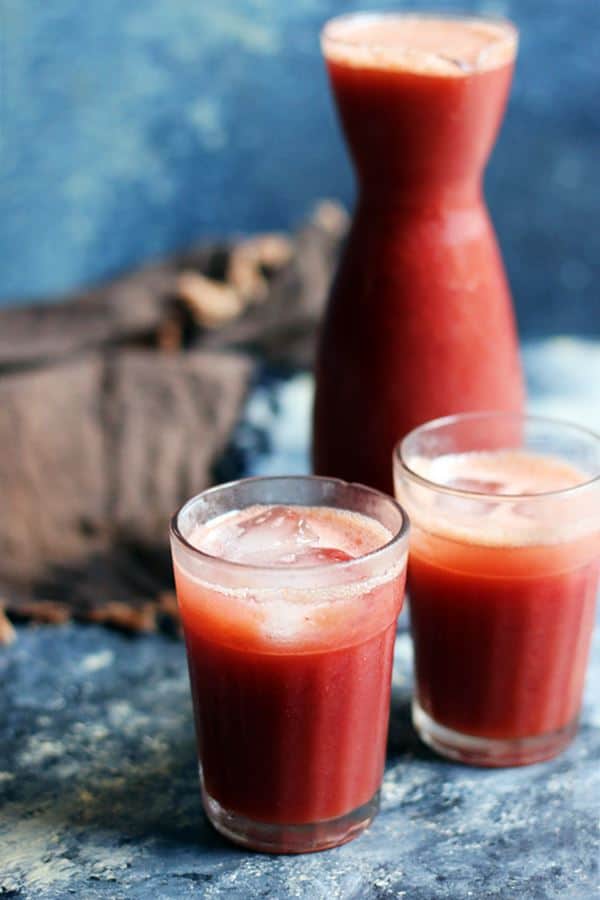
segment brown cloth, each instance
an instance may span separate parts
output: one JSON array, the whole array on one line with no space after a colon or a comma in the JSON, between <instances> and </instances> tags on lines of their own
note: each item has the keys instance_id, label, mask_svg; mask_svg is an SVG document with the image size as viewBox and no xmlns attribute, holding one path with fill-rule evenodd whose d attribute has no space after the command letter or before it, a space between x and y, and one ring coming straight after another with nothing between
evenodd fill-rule
<instances>
[{"instance_id":1,"label":"brown cloth","mask_svg":"<svg viewBox=\"0 0 600 900\"><path fill-rule=\"evenodd\" d=\"M240 241L200 246L105 285L50 304L0 309L0 641L12 639L11 619L63 622L74 619L102 622L135 631L178 627L177 612L172 590L167 538L168 518L185 498L212 484L214 466L228 444L260 359L299 368L311 365L317 325L346 221L344 211L327 201L295 236L260 235Z\"/></svg>"}]
</instances>

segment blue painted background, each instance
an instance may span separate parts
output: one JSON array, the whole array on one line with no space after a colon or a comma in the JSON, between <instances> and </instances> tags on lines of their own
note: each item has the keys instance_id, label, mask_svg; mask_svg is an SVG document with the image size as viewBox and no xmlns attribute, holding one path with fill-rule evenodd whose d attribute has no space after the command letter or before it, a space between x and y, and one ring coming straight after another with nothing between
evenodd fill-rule
<instances>
[{"instance_id":1,"label":"blue painted background","mask_svg":"<svg viewBox=\"0 0 600 900\"><path fill-rule=\"evenodd\" d=\"M202 236L290 226L302 219L316 198L330 194L351 203L352 184L329 98L317 40L319 27L329 15L382 4L333 0L105 0L82 4L79 0L0 0L0 162L0 303L28 296L45 296L105 277ZM490 204L506 257L524 335L570 332L600 333L600 190L597 185L600 150L599 0L507 0L496 2L430 2L395 7L474 10L511 16L523 30L520 57L509 114L486 180Z\"/></svg>"}]
</instances>

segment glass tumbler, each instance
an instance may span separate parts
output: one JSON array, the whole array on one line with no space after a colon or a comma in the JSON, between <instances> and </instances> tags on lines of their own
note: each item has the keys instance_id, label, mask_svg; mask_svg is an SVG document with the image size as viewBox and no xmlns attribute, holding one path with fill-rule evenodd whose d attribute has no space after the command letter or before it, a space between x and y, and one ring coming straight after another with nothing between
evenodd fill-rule
<instances>
[{"instance_id":1,"label":"glass tumbler","mask_svg":"<svg viewBox=\"0 0 600 900\"><path fill-rule=\"evenodd\" d=\"M269 477L246 479L214 488L189 500L172 519L171 538L177 595L185 637L197 735L202 797L207 816L218 831L244 846L269 852L301 852L324 849L350 840L365 828L376 813L384 766L390 702L392 660L397 617L403 601L408 541L408 520L395 500L369 488L332 479L312 477ZM208 554L195 545L194 534L223 515L237 516L249 509L276 509L292 519L298 507L309 510L312 518L351 515L355 528L376 526L385 537L381 545L358 557L341 559L334 549L331 561L320 565L251 565Z\"/></svg>"},{"instance_id":2,"label":"glass tumbler","mask_svg":"<svg viewBox=\"0 0 600 900\"><path fill-rule=\"evenodd\" d=\"M435 420L412 431L394 450L395 491L412 520L408 584L415 667L414 724L422 740L443 755L468 763L491 766L528 764L554 756L567 745L576 732L594 617L600 559L600 437L579 427L541 418L500 413L472 413Z\"/></svg>"}]
</instances>

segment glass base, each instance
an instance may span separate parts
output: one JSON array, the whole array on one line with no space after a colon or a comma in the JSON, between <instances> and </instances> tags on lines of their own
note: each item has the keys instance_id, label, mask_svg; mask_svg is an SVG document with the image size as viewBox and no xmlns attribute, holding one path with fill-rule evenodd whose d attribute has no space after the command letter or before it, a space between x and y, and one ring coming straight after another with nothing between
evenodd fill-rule
<instances>
[{"instance_id":1,"label":"glass base","mask_svg":"<svg viewBox=\"0 0 600 900\"><path fill-rule=\"evenodd\" d=\"M483 738L461 733L437 724L422 708L417 701L413 701L412 710L413 725L422 741L442 756L470 765L489 767L520 766L543 761L554 757L567 747L576 733L578 725L577 718L561 729L542 735L522 738L494 739Z\"/></svg>"},{"instance_id":2,"label":"glass base","mask_svg":"<svg viewBox=\"0 0 600 900\"><path fill-rule=\"evenodd\" d=\"M342 816L336 818L308 824L272 824L256 821L225 809L202 786L202 797L205 810L210 821L217 831L230 840L249 849L271 853L303 853L319 851L334 847L352 840L365 830L374 818L379 808L379 792L366 804Z\"/></svg>"}]
</instances>

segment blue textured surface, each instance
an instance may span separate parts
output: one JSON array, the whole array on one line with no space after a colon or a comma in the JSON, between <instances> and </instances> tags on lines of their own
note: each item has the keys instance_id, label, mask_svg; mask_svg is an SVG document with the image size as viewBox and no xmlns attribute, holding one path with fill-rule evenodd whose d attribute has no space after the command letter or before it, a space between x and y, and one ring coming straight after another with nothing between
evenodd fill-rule
<instances>
[{"instance_id":1,"label":"blue textured surface","mask_svg":"<svg viewBox=\"0 0 600 900\"><path fill-rule=\"evenodd\" d=\"M203 235L288 226L303 217L314 200L325 194L351 201L351 178L335 123L318 48L318 28L329 15L380 5L372 0L346 3L341 0L223 0L219 4L184 0L106 0L86 5L69 0L4 0L0 7L0 164L3 176L0 182L0 298L46 295L106 276ZM600 303L594 281L600 259L600 193L597 187L597 163L600 152L599 77L596 36L600 27L600 5L594 0L512 0L416 2L410 8L460 9L512 16L522 29L521 52L509 114L488 177L490 203L506 255L523 333L600 332Z\"/></svg>"},{"instance_id":2,"label":"blue textured surface","mask_svg":"<svg viewBox=\"0 0 600 900\"><path fill-rule=\"evenodd\" d=\"M0 726L0 898L19 900L140 900L197 897L225 900L339 900L380 900L405 897L411 900L508 900L517 896L529 900L591 900L598 895L600 776L600 630L596 628L580 733L565 753L551 762L526 768L489 771L455 765L438 759L418 743L410 725L411 647L403 619L395 654L391 724L381 813L367 832L346 847L306 857L270 857L238 850L214 834L200 810L191 710L183 644L158 636L130 639L93 626L18 628L18 642L0 652L0 686L4 703ZM600 343L556 340L524 348L533 410L563 416L600 430ZM289 472L305 469L310 379L302 376L254 395L248 407L246 428L267 430L271 438L271 451L253 460L252 471Z\"/></svg>"},{"instance_id":3,"label":"blue textured surface","mask_svg":"<svg viewBox=\"0 0 600 900\"><path fill-rule=\"evenodd\" d=\"M598 804L600 795L600 645L597 641L580 733L568 750L555 761L521 769L486 771L441 762L417 742L409 724L410 648L406 632L397 639L391 731L380 814L365 834L345 847L305 857L255 855L235 848L215 834L201 813L184 645L157 636L131 640L92 626L19 629L18 643L0 654L0 678L6 685L5 709L0 726L1 767L0 774L0 897L22 900L59 900L73 896L81 900L175 900L190 897L248 900L261 898L315 900L378 900L404 897L414 900L458 900L496 898L592 900L598 887Z\"/></svg>"}]
</instances>

